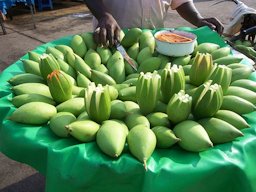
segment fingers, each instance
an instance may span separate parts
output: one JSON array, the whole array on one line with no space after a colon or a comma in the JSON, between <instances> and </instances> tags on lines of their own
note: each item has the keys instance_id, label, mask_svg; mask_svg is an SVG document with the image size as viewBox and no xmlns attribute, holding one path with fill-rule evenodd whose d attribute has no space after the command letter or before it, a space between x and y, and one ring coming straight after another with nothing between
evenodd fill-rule
<instances>
[{"instance_id":1,"label":"fingers","mask_svg":"<svg viewBox=\"0 0 256 192\"><path fill-rule=\"evenodd\" d=\"M219 34L222 34L224 29L224 27L221 23L217 18L206 18L205 20L209 23L215 27L212 29L216 30Z\"/></svg>"}]
</instances>

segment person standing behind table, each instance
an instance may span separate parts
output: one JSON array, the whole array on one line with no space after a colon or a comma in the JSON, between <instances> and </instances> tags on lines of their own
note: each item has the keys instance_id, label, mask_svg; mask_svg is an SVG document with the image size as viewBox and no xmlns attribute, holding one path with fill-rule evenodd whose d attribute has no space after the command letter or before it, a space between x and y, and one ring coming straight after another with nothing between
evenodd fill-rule
<instances>
[{"instance_id":1,"label":"person standing behind table","mask_svg":"<svg viewBox=\"0 0 256 192\"><path fill-rule=\"evenodd\" d=\"M95 41L99 44L107 45L108 40L111 46L115 41L119 39L120 30L123 28L131 28L136 27L153 29L151 28L160 28L164 27L164 21L169 7L176 10L180 16L190 23L198 27L204 26L208 26L212 29L217 31L220 34L222 34L224 27L218 19L214 17L210 18L206 18L202 17L194 5L193 0L126 0L84 0L86 5L90 10L94 16L93 20L94 28L95 28L94 35Z\"/></svg>"}]
</instances>

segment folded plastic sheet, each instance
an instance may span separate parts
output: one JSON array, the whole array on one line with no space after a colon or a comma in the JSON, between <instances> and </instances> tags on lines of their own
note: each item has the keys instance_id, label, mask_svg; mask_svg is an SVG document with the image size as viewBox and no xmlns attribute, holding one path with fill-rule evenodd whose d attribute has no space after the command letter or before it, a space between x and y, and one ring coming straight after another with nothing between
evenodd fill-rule
<instances>
[{"instance_id":1,"label":"folded plastic sheet","mask_svg":"<svg viewBox=\"0 0 256 192\"><path fill-rule=\"evenodd\" d=\"M244 136L238 138L232 142L215 146L211 149L198 153L191 153L183 150L177 146L167 149L156 149L147 163L149 169L146 171L141 163L132 156L126 147L121 156L117 159L111 158L105 155L100 151L95 142L87 143L80 143L72 138L61 139L54 135L47 125L41 126L33 126L16 123L8 120L8 116L16 109L9 100L14 96L7 81L13 76L23 72L21 61L17 61L0 74L0 151L14 160L30 165L46 176L46 192L121 192L142 192L168 192L172 191L177 192L214 192L218 191L233 192L256 192L256 112L245 115L245 119L249 123L251 127L243 130ZM205 27L196 30L189 28L184 29L193 32L197 34L199 42L213 42L225 46L224 42L218 35L207 28ZM46 47L58 44L67 44L72 37L65 37L58 40L37 47L34 51L39 53L43 53ZM256 72L249 77L256 82ZM29 58L26 54L23 58Z\"/></svg>"}]
</instances>

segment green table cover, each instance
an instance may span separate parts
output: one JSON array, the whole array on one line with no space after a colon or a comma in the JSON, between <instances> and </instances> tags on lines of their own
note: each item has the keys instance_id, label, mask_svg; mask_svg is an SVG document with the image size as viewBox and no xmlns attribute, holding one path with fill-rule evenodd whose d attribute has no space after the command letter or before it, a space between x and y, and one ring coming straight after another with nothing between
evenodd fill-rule
<instances>
[{"instance_id":1,"label":"green table cover","mask_svg":"<svg viewBox=\"0 0 256 192\"><path fill-rule=\"evenodd\" d=\"M245 115L247 121L251 127L247 129L242 130L244 137L237 138L234 142L218 145L206 151L198 153L191 153L183 150L177 146L167 149L157 149L148 161L148 171L145 171L143 165L130 154L127 149L123 153L120 158L116 159L111 158L100 152L95 142L82 144L71 138L65 139L56 137L47 126L30 126L13 122L6 119L15 109L10 100L13 96L10 86L7 82L12 76L23 72L22 61L17 61L0 74L0 151L14 160L30 165L46 176L46 191L51 192L117 192L143 191L146 192L168 192L172 191L177 192L214 192L218 191L233 192L256 192L256 123L255 112ZM222 46L227 46L224 42L216 33L211 31L206 27L197 29L181 28L184 30L190 31L198 35L198 39L199 43L206 42L212 42L220 44ZM57 44L67 44L72 36L68 36L40 46L33 50L39 53L43 53L46 47ZM256 82L256 73L253 73L250 78ZM29 58L26 54L23 58Z\"/></svg>"}]
</instances>

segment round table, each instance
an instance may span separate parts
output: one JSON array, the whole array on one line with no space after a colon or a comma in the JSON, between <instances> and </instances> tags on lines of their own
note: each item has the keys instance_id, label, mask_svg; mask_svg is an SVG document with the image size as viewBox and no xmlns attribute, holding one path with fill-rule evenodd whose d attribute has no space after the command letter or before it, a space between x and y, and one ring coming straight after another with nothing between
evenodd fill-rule
<instances>
[{"instance_id":1,"label":"round table","mask_svg":"<svg viewBox=\"0 0 256 192\"><path fill-rule=\"evenodd\" d=\"M168 192L172 191L187 192L214 192L218 191L233 192L256 192L256 112L251 113L244 116L251 127L243 130L244 136L238 138L232 142L215 146L211 149L198 153L191 153L183 150L177 146L167 149L156 149L147 163L149 169L146 171L141 163L132 156L126 148L122 155L117 159L110 158L102 153L98 148L95 142L87 143L80 143L74 139L70 138L59 138L53 134L47 125L41 126L35 126L20 124L7 120L7 118L15 109L10 100L13 96L7 81L13 76L23 72L22 61L18 61L0 73L0 151L12 159L30 165L46 176L46 191L51 192L117 192L137 192L141 191L150 192ZM198 35L198 42L212 41L222 45L226 45L218 35L207 28L203 27L195 30L194 29L186 28ZM68 36L57 40L37 47L34 51L39 53L43 53L46 47L58 44L67 44L72 37ZM256 72L249 77L256 82ZM23 58L29 58L26 54Z\"/></svg>"}]
</instances>

